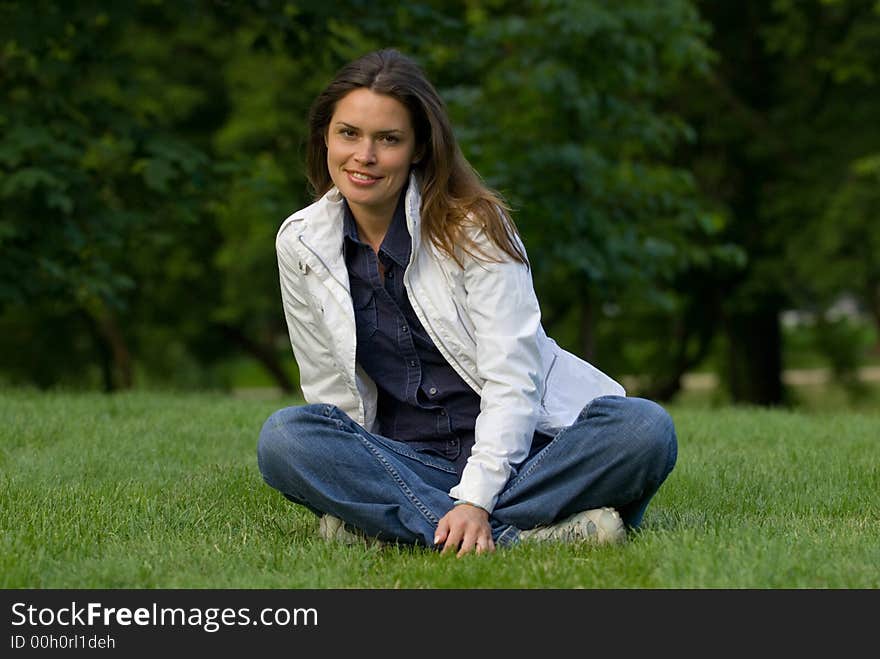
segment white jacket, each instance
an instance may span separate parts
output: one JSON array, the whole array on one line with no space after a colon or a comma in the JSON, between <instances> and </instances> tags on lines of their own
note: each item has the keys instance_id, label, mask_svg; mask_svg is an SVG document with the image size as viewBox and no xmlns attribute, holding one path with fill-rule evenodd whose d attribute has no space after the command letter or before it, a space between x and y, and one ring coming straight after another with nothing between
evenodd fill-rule
<instances>
[{"instance_id":1,"label":"white jacket","mask_svg":"<svg viewBox=\"0 0 880 659\"><path fill-rule=\"evenodd\" d=\"M412 175L405 200L406 217L413 251L403 279L412 307L431 339L450 365L481 397L480 412L476 420L475 443L460 482L448 492L454 498L469 501L491 512L514 467L527 457L535 428L550 433L573 423L587 402L601 395L626 395L622 386L593 366L559 347L544 331L529 268L508 259L501 263L485 263L462 254L464 269L421 237L420 224L420 198L418 180ZM378 395L374 382L356 362L356 327L346 265L343 256L343 198L335 187L317 201L287 218L278 231L276 242L282 300L293 351L300 370L301 386L306 402L334 404L367 429L374 430ZM499 253L479 227L474 227L473 238L490 253Z\"/></svg>"}]
</instances>

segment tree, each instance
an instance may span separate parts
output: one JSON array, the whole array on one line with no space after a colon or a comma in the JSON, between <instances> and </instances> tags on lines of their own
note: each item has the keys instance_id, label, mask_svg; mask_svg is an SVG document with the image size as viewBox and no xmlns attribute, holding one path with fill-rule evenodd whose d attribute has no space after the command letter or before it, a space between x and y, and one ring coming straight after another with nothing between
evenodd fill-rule
<instances>
[{"instance_id":1,"label":"tree","mask_svg":"<svg viewBox=\"0 0 880 659\"><path fill-rule=\"evenodd\" d=\"M748 256L747 268L735 273L714 273L712 277L716 298L721 301L717 314L727 345L726 380L734 401L777 405L787 399L782 384L782 336L779 313L790 306L817 304L816 282L827 281L828 269L814 258L817 235L838 230L829 222L831 201L850 176L850 163L877 150L880 136L876 119L880 112L875 92L879 40L877 4L873 0L780 2L699 3L701 14L714 28L709 42L719 59L710 74L683 85L676 105L700 138L681 151L682 163L695 173L701 190L725 211L729 220L721 235L725 240L741 247Z\"/></svg>"},{"instance_id":2,"label":"tree","mask_svg":"<svg viewBox=\"0 0 880 659\"><path fill-rule=\"evenodd\" d=\"M458 84L445 87L467 152L489 183L503 192L512 203L529 248L547 325L572 349L614 373L649 371L645 388L668 397L677 388L681 375L699 355L688 356L690 339L682 319L691 313L673 288L685 273L726 264L734 267L740 255L717 240L724 218L701 200L690 172L672 162L676 145L691 138L689 126L662 104L678 77L706 69L711 61L703 41L705 27L689 2L579 2L548 0L537 3L487 3L482 13L472 13L458 68L463 71ZM622 340L623 329L651 317L648 333L631 332ZM670 340L676 347L678 359L666 360Z\"/></svg>"},{"instance_id":3,"label":"tree","mask_svg":"<svg viewBox=\"0 0 880 659\"><path fill-rule=\"evenodd\" d=\"M58 346L80 333L88 335L102 364L106 388L130 386L134 374L129 333L119 320L138 284L130 264L145 252L173 242L167 227L192 225L199 220L201 197L212 184L208 158L198 145L179 132L177 123L192 105L200 103L199 95L174 94L187 89L156 77L150 61L144 61L131 45L141 33L129 18L139 10L135 3L123 2L106 5L6 2L0 7L3 36L3 137L0 152L2 214L0 218L0 311L7 323L53 321L58 356L44 365L64 371L64 349ZM140 262L154 276L160 276L157 263ZM144 20L161 22L161 16L144 14ZM52 380L50 372L36 378Z\"/></svg>"},{"instance_id":4,"label":"tree","mask_svg":"<svg viewBox=\"0 0 880 659\"><path fill-rule=\"evenodd\" d=\"M292 390L293 370L278 294L273 238L282 218L308 201L302 162L308 104L343 62L374 48L397 46L420 61L449 104L466 154L489 181L512 201L529 250L549 329L572 348L614 372L649 366L655 390L674 391L681 374L705 352L705 331L692 332L689 318L701 318L701 298L681 295L681 281L723 265L735 271L738 254L722 241L727 215L701 199L689 169L673 162L678 144L693 138L690 128L665 102L679 77L710 65L703 23L687 0L607 2L475 0L460 3L410 2L398 5L355 0L344 3L175 3L159 0L72 4L45 0L38 3L5 2L3 118L0 248L0 323L6 331L2 371L46 385L77 375L96 362L106 388L131 385L135 372L202 385L210 382L210 367L241 353L258 359L281 387ZM22 345L48 327L60 338L42 352L41 375L30 374ZM619 337L628 332L637 346L623 345Z\"/></svg>"}]
</instances>

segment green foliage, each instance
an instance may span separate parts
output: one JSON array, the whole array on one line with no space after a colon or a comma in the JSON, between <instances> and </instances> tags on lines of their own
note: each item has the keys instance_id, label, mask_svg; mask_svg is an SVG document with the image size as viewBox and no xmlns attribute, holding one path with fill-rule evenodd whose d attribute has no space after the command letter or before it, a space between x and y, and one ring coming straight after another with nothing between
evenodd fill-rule
<instances>
[{"instance_id":1,"label":"green foliage","mask_svg":"<svg viewBox=\"0 0 880 659\"><path fill-rule=\"evenodd\" d=\"M676 292L682 277L709 270L737 270L745 259L742 251L720 238L728 218L700 195L691 172L675 164L672 155L679 144L697 137L667 101L679 77L706 73L713 59L704 41L708 29L689 2L571 2L550 0L538 3L495 3L469 15L470 34L460 58L462 74L443 88L467 155L488 182L510 199L530 253L546 325L559 341L612 373L666 374L681 366L670 362L669 341L677 341L678 310L691 305Z\"/></svg>"},{"instance_id":2,"label":"green foliage","mask_svg":"<svg viewBox=\"0 0 880 659\"><path fill-rule=\"evenodd\" d=\"M680 160L695 176L698 188L727 219L717 238L748 255L744 269L705 270L696 290L687 281L679 290L688 302L704 297L708 320L724 337L729 388L735 399L778 404L785 399L780 387L781 333L769 326L786 308L822 312L846 294L856 297L865 311L873 309L879 288L865 277L870 257L855 269L840 260L871 247L871 213L850 206L841 217L844 200L865 183L854 183L853 165L878 152L880 133L875 119L880 112L875 76L880 40L880 20L874 0L849 0L838 2L794 2L698 3L700 14L713 27L708 42L717 58L708 76L682 79L676 105L700 138L680 150Z\"/></svg>"},{"instance_id":3,"label":"green foliage","mask_svg":"<svg viewBox=\"0 0 880 659\"><path fill-rule=\"evenodd\" d=\"M688 3L620 3L547 1L530 5L530 10L494 17L476 26L468 46L476 61L469 85L452 89L450 103L460 126L465 148L488 181L506 194L516 209L539 275L549 272L541 288L577 294L591 288L613 303L636 282L653 292L693 258L709 258L698 246L706 226L690 173L670 166L667 156L679 140L691 137L687 128L676 116L661 110L659 100L671 80L683 72L705 67L709 57L700 39L704 28Z\"/></svg>"},{"instance_id":4,"label":"green foliage","mask_svg":"<svg viewBox=\"0 0 880 659\"><path fill-rule=\"evenodd\" d=\"M188 99L175 85L163 85L148 55L135 44L151 42L146 33L161 27L143 24L138 30L122 23L120 17L133 10L130 3L116 3L113 9L45 3L4 3L3 22L8 28L3 40L4 75L3 136L0 163L3 179L0 194L3 205L3 262L0 280L0 308L45 296L75 308L100 301L120 310L126 306L125 296L136 284L128 265L132 251L147 242L160 241L168 224L194 222L198 213L196 197L205 191L207 156L184 135L175 134L175 114ZM141 90L140 85L148 85L152 74L153 89Z\"/></svg>"},{"instance_id":5,"label":"green foliage","mask_svg":"<svg viewBox=\"0 0 880 659\"><path fill-rule=\"evenodd\" d=\"M0 324L20 336L45 318L45 304L21 311L36 298L46 302L65 345L83 345L82 360L45 359L33 364L33 381L48 385L95 363L109 388L127 385L139 371L151 382L186 380L192 362L206 366L247 351L276 366L290 355L278 299L272 237L282 218L308 201L302 162L308 105L341 63L368 50L391 45L407 51L421 62L448 100L469 157L515 204L549 307L566 308L570 301L552 298L560 280L612 300L643 286L647 297L663 295L661 286L690 262L712 263L718 256L711 229L718 223L696 200L691 175L666 163L677 140L690 137L686 124L657 106L657 98L680 71L706 67L702 24L689 4L542 2L407 3L396 6L354 1L335 6L273 2L251 5L127 1L110 4L6 1L3 6L4 87L2 113L0 249ZM7 356L0 365L12 382L28 376L23 361Z\"/></svg>"},{"instance_id":6,"label":"green foliage","mask_svg":"<svg viewBox=\"0 0 880 659\"><path fill-rule=\"evenodd\" d=\"M809 226L797 243L802 250L797 272L802 283L798 291L803 305L818 309L826 309L833 305L843 293L851 295L860 301L866 313L880 331L880 218L877 210L880 206L880 156L873 154L854 159L830 196L822 216Z\"/></svg>"},{"instance_id":7,"label":"green foliage","mask_svg":"<svg viewBox=\"0 0 880 659\"><path fill-rule=\"evenodd\" d=\"M306 115L311 101L342 63L373 48L396 46L419 60L446 100L464 151L485 179L511 201L528 247L548 330L564 344L614 374L644 373L647 392L668 397L685 371L699 364L728 318L766 303L826 309L842 291L855 296L880 323L875 211L880 134L876 131L878 14L872 1L746 3L744 12L717 3L575 0L374 3L364 0L335 3L293 2L221 3L126 0L115 3L5 0L0 6L0 137L0 374L8 382L101 384L109 389L143 382L213 386L226 381L220 362L254 358L284 387L292 389L290 352L278 295L273 236L283 218L309 201L303 167Z\"/></svg>"},{"instance_id":8,"label":"green foliage","mask_svg":"<svg viewBox=\"0 0 880 659\"><path fill-rule=\"evenodd\" d=\"M63 316L83 317L85 322L54 325L58 359L34 364L34 382L56 381L68 369L63 348L91 342L95 364L104 366L107 386L125 386L131 380L131 352L137 349L141 318L169 313L184 320L198 304L185 303L194 290L181 288L205 276L198 264L199 243L211 235L202 229L205 201L215 193L218 180L200 134L211 125L193 126L195 116L204 122L211 99L211 55L197 46L211 35L198 36L163 12L162 3L38 3L3 3L4 92L2 109L3 149L0 153L3 236L0 272L0 310L4 323L32 316L33 309L53 309L47 316L33 318L37 324ZM111 375L109 363L114 363L122 371ZM162 304L174 296L170 309Z\"/></svg>"}]
</instances>

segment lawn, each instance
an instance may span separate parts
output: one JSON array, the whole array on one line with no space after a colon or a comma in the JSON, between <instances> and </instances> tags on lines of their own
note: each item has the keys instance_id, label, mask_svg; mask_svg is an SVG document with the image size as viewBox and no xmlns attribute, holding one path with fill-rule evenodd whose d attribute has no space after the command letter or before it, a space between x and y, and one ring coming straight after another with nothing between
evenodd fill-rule
<instances>
[{"instance_id":1,"label":"lawn","mask_svg":"<svg viewBox=\"0 0 880 659\"><path fill-rule=\"evenodd\" d=\"M285 402L280 399L241 399L221 395L137 392L111 395L7 389L0 396L0 588L329 588L524 588L665 588L800 588L873 589L880 585L880 412L870 409L810 412L676 404L669 406L679 433L679 463L647 512L644 530L621 547L520 546L484 556L455 557L416 547L347 547L327 544L317 536L317 518L293 505L263 483L256 467L255 446L262 420Z\"/></svg>"}]
</instances>

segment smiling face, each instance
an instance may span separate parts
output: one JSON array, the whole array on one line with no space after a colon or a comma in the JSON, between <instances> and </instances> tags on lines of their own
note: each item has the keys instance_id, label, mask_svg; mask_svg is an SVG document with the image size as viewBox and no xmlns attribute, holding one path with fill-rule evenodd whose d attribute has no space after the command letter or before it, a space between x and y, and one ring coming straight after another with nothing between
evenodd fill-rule
<instances>
[{"instance_id":1,"label":"smiling face","mask_svg":"<svg viewBox=\"0 0 880 659\"><path fill-rule=\"evenodd\" d=\"M331 179L348 202L358 223L390 223L401 190L407 181L411 165L415 160L416 147L414 130L408 109L393 97L376 93L366 88L357 88L338 101L327 129L327 163Z\"/></svg>"}]
</instances>

